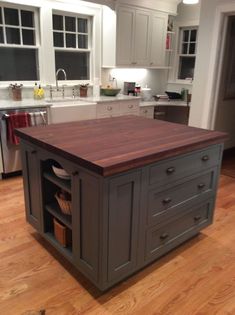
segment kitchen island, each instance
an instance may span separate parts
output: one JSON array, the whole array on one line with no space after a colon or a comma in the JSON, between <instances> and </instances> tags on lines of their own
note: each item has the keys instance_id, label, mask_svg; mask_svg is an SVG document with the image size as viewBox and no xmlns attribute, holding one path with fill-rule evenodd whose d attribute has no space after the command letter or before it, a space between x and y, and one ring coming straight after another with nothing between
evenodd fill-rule
<instances>
[{"instance_id":1,"label":"kitchen island","mask_svg":"<svg viewBox=\"0 0 235 315\"><path fill-rule=\"evenodd\" d=\"M195 128L134 116L116 117L20 129L16 130L16 134L21 138L21 148L27 221L68 260L100 289L105 290L147 265L188 239L198 234L200 230L212 223L216 194L224 141L228 136L223 133ZM59 188L71 195L71 215L67 215L62 212L55 198ZM64 247L55 236L55 220L65 227L67 242ZM52 171L52 167L55 163L63 167L70 176L70 180L58 178Z\"/></svg>"}]
</instances>

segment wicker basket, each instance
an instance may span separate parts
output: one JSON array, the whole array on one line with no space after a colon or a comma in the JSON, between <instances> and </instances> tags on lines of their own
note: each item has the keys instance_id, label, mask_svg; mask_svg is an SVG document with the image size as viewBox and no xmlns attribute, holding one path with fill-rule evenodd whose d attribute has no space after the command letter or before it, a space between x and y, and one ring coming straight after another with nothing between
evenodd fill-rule
<instances>
[{"instance_id":1,"label":"wicker basket","mask_svg":"<svg viewBox=\"0 0 235 315\"><path fill-rule=\"evenodd\" d=\"M59 205L62 212L63 213L67 215L71 215L72 213L72 207L71 200L65 200L59 197L58 192L55 195L55 197Z\"/></svg>"}]
</instances>

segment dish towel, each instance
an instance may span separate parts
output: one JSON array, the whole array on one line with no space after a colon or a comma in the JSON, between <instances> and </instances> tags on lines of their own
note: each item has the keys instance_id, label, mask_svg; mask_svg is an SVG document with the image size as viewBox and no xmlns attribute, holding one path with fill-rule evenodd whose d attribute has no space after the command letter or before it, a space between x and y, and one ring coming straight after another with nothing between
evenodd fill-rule
<instances>
[{"instance_id":1,"label":"dish towel","mask_svg":"<svg viewBox=\"0 0 235 315\"><path fill-rule=\"evenodd\" d=\"M46 112L40 111L38 112L32 112L28 113L30 114L30 120L31 126L35 126L44 125L48 124L46 122Z\"/></svg>"},{"instance_id":2,"label":"dish towel","mask_svg":"<svg viewBox=\"0 0 235 315\"><path fill-rule=\"evenodd\" d=\"M19 128L28 127L30 126L30 117L29 113L23 112L19 112L21 113L10 113L7 119L7 126L8 142L12 144L17 145L19 144L19 139L14 133L15 128Z\"/></svg>"}]
</instances>

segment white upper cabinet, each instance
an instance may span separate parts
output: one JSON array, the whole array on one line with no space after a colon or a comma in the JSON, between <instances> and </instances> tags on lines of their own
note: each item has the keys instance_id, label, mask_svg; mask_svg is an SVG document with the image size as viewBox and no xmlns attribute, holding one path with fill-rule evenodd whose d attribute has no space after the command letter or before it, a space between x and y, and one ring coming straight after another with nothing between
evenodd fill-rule
<instances>
[{"instance_id":1,"label":"white upper cabinet","mask_svg":"<svg viewBox=\"0 0 235 315\"><path fill-rule=\"evenodd\" d=\"M127 6L120 6L117 11L117 28L116 33L117 37L116 46L116 66L148 67L165 67L165 58L166 42L167 26L168 14L160 12L147 10L136 8L131 8Z\"/></svg>"},{"instance_id":2,"label":"white upper cabinet","mask_svg":"<svg viewBox=\"0 0 235 315\"><path fill-rule=\"evenodd\" d=\"M166 41L167 33L167 25L168 17L166 14L158 12L154 12L152 15L152 30L151 37L150 60L150 64L148 64L152 67L160 67L165 66Z\"/></svg>"}]
</instances>

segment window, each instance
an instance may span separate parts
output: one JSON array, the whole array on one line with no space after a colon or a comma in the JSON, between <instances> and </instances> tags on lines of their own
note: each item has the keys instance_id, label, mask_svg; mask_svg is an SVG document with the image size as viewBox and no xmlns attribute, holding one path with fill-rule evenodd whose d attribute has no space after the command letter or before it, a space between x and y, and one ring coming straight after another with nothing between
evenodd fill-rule
<instances>
[{"instance_id":1,"label":"window","mask_svg":"<svg viewBox=\"0 0 235 315\"><path fill-rule=\"evenodd\" d=\"M72 16L57 14L53 14L53 40L55 52L55 61L56 69L63 68L66 72L68 80L90 80L90 18L83 16Z\"/></svg>"},{"instance_id":2,"label":"window","mask_svg":"<svg viewBox=\"0 0 235 315\"><path fill-rule=\"evenodd\" d=\"M15 8L11 8L0 6L0 81L34 81L38 79L37 67L38 61L38 48L36 43L35 12L28 10Z\"/></svg>"},{"instance_id":3,"label":"window","mask_svg":"<svg viewBox=\"0 0 235 315\"><path fill-rule=\"evenodd\" d=\"M196 57L197 43L197 28L181 28L180 31L180 39L178 55L179 66L178 67L178 79L183 80L191 79L192 80L194 76L194 70Z\"/></svg>"}]
</instances>

